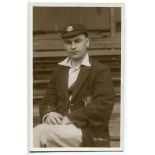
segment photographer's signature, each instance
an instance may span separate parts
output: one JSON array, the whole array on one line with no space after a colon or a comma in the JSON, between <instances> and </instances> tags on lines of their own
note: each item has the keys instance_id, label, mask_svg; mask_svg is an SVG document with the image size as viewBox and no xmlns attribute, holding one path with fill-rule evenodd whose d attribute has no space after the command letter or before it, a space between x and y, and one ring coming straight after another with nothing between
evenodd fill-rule
<instances>
[{"instance_id":1,"label":"photographer's signature","mask_svg":"<svg viewBox=\"0 0 155 155\"><path fill-rule=\"evenodd\" d=\"M107 140L107 139L99 137L97 138L94 137L94 141L97 142L106 142Z\"/></svg>"}]
</instances>

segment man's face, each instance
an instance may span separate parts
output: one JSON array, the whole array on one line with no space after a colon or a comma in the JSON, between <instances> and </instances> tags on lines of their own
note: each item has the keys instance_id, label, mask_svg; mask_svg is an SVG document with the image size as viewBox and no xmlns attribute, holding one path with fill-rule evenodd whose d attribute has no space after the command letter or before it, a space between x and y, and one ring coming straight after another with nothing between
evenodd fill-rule
<instances>
[{"instance_id":1,"label":"man's face","mask_svg":"<svg viewBox=\"0 0 155 155\"><path fill-rule=\"evenodd\" d=\"M80 34L76 36L70 38L64 39L64 47L69 57L74 60L79 60L83 58L87 52L87 48L89 45L89 40L84 34Z\"/></svg>"}]
</instances>

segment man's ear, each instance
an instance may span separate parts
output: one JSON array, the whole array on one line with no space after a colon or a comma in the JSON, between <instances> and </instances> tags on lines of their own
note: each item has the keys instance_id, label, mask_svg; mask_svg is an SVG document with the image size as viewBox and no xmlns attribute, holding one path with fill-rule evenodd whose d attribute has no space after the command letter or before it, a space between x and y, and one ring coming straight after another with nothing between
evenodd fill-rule
<instances>
[{"instance_id":1,"label":"man's ear","mask_svg":"<svg viewBox=\"0 0 155 155\"><path fill-rule=\"evenodd\" d=\"M87 38L86 42L86 46L89 47L89 39Z\"/></svg>"}]
</instances>

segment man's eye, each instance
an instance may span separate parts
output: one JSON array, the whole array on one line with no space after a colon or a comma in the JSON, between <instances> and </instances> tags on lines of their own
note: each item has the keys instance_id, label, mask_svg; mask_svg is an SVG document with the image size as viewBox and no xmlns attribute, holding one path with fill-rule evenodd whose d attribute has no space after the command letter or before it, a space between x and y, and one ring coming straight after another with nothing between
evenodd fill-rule
<instances>
[{"instance_id":1,"label":"man's eye","mask_svg":"<svg viewBox=\"0 0 155 155\"><path fill-rule=\"evenodd\" d=\"M69 41L64 41L65 44L71 44L71 42Z\"/></svg>"},{"instance_id":2,"label":"man's eye","mask_svg":"<svg viewBox=\"0 0 155 155\"><path fill-rule=\"evenodd\" d=\"M83 41L80 39L75 40L76 43L79 43Z\"/></svg>"}]
</instances>

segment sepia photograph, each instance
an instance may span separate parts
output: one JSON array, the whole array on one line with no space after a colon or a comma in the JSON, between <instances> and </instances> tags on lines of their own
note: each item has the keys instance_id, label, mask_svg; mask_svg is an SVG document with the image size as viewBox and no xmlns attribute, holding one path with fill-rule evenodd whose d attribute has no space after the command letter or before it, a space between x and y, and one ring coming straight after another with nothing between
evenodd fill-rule
<instances>
[{"instance_id":1,"label":"sepia photograph","mask_svg":"<svg viewBox=\"0 0 155 155\"><path fill-rule=\"evenodd\" d=\"M60 4L30 3L29 8L29 63L30 95L29 110L29 141L30 139L29 147L31 152L40 151L123 151L123 140L124 136L123 131L123 89L124 41L124 4L118 4Z\"/></svg>"}]
</instances>

